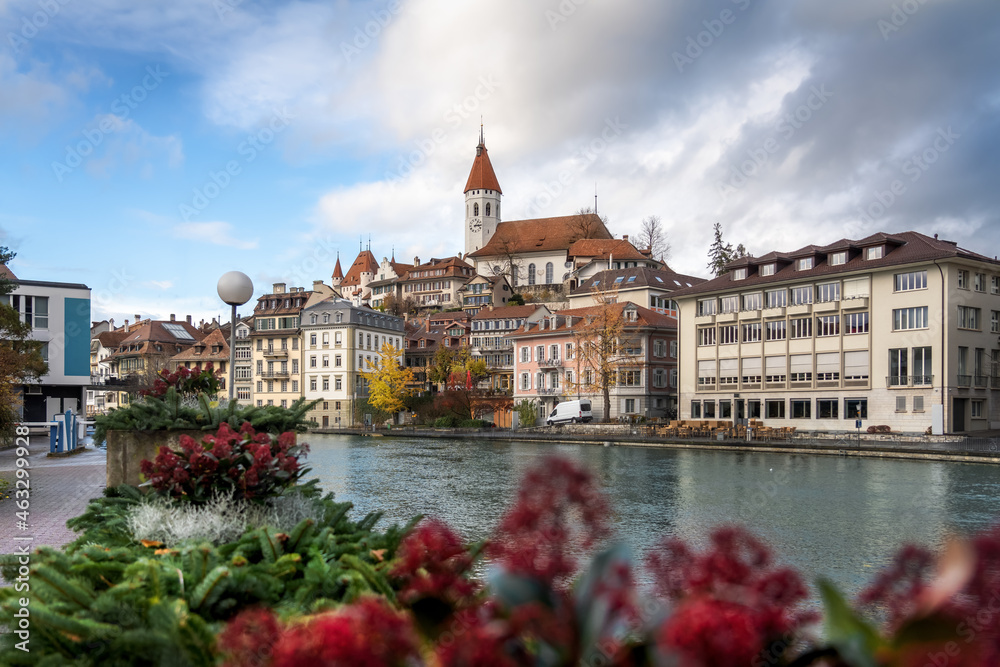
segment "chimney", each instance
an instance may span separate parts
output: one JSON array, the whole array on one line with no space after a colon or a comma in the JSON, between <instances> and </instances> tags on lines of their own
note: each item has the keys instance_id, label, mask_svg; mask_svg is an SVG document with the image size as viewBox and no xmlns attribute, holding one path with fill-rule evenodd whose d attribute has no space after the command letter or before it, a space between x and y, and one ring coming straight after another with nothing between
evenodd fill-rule
<instances>
[{"instance_id":1,"label":"chimney","mask_svg":"<svg viewBox=\"0 0 1000 667\"><path fill-rule=\"evenodd\" d=\"M418 256L415 256L413 260L414 267L420 265L420 260Z\"/></svg>"},{"instance_id":2,"label":"chimney","mask_svg":"<svg viewBox=\"0 0 1000 667\"><path fill-rule=\"evenodd\" d=\"M124 321L124 329L126 333L129 331L129 321L130 320L126 319Z\"/></svg>"},{"instance_id":3,"label":"chimney","mask_svg":"<svg viewBox=\"0 0 1000 667\"><path fill-rule=\"evenodd\" d=\"M623 238L623 240L627 242L629 240L629 236L626 234L624 234L622 238Z\"/></svg>"},{"instance_id":4,"label":"chimney","mask_svg":"<svg viewBox=\"0 0 1000 667\"><path fill-rule=\"evenodd\" d=\"M171 322L177 321L176 320L176 314L170 314L169 318Z\"/></svg>"},{"instance_id":5,"label":"chimney","mask_svg":"<svg viewBox=\"0 0 1000 667\"><path fill-rule=\"evenodd\" d=\"M313 283L313 291L317 291L318 289L319 288L323 286L323 281L321 280L314 280Z\"/></svg>"},{"instance_id":6,"label":"chimney","mask_svg":"<svg viewBox=\"0 0 1000 667\"><path fill-rule=\"evenodd\" d=\"M141 315L139 314L134 314L136 326L137 325L141 322Z\"/></svg>"},{"instance_id":7,"label":"chimney","mask_svg":"<svg viewBox=\"0 0 1000 667\"><path fill-rule=\"evenodd\" d=\"M186 318L187 323L190 325L192 324L192 317L191 315L187 315Z\"/></svg>"},{"instance_id":8,"label":"chimney","mask_svg":"<svg viewBox=\"0 0 1000 667\"><path fill-rule=\"evenodd\" d=\"M285 293L286 283L273 283L273 293L277 294L281 294Z\"/></svg>"}]
</instances>

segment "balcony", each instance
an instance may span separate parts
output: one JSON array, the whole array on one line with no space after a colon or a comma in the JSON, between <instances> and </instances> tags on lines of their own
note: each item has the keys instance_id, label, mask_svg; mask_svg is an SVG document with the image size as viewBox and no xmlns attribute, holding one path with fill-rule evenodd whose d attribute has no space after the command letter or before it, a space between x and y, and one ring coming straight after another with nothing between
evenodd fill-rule
<instances>
[{"instance_id":1,"label":"balcony","mask_svg":"<svg viewBox=\"0 0 1000 667\"><path fill-rule=\"evenodd\" d=\"M562 390L558 388L546 388L542 389L539 389L534 392L541 396L557 396L562 394Z\"/></svg>"},{"instance_id":2,"label":"balcony","mask_svg":"<svg viewBox=\"0 0 1000 667\"><path fill-rule=\"evenodd\" d=\"M933 375L910 375L908 376L886 376L886 384L887 388L905 388L931 386L933 383Z\"/></svg>"},{"instance_id":3,"label":"balcony","mask_svg":"<svg viewBox=\"0 0 1000 667\"><path fill-rule=\"evenodd\" d=\"M267 347L269 348L264 348L263 353L265 357L282 358L287 358L288 354L287 348L279 348Z\"/></svg>"},{"instance_id":4,"label":"balcony","mask_svg":"<svg viewBox=\"0 0 1000 667\"><path fill-rule=\"evenodd\" d=\"M561 367L561 361L558 357L556 358L551 358L543 360L539 360L537 363L539 367L548 368Z\"/></svg>"},{"instance_id":5,"label":"balcony","mask_svg":"<svg viewBox=\"0 0 1000 667\"><path fill-rule=\"evenodd\" d=\"M974 381L974 386L977 388L986 388L989 383L989 377L984 375L975 375L973 379Z\"/></svg>"},{"instance_id":6,"label":"balcony","mask_svg":"<svg viewBox=\"0 0 1000 667\"><path fill-rule=\"evenodd\" d=\"M267 379L286 379L290 376L288 371L263 371L259 376L260 378Z\"/></svg>"},{"instance_id":7,"label":"balcony","mask_svg":"<svg viewBox=\"0 0 1000 667\"><path fill-rule=\"evenodd\" d=\"M757 309L750 310L746 310L740 311L739 316L739 320L753 320L760 319L761 315L761 311Z\"/></svg>"},{"instance_id":8,"label":"balcony","mask_svg":"<svg viewBox=\"0 0 1000 667\"><path fill-rule=\"evenodd\" d=\"M962 387L970 387L972 384L972 375L959 374L957 377L957 386Z\"/></svg>"}]
</instances>

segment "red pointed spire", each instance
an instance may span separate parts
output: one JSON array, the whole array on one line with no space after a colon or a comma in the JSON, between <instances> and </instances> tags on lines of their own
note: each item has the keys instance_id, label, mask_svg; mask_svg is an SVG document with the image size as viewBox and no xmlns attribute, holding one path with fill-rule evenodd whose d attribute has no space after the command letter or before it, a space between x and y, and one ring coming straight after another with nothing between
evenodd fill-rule
<instances>
[{"instance_id":1,"label":"red pointed spire","mask_svg":"<svg viewBox=\"0 0 1000 667\"><path fill-rule=\"evenodd\" d=\"M481 133L479 145L477 146L476 155L464 192L475 189L480 189L493 190L503 194L488 156L488 153L484 143L484 139L481 125Z\"/></svg>"},{"instance_id":2,"label":"red pointed spire","mask_svg":"<svg viewBox=\"0 0 1000 667\"><path fill-rule=\"evenodd\" d=\"M339 258L339 253L338 253L334 271L332 275L332 279L343 279L344 276L342 270Z\"/></svg>"}]
</instances>

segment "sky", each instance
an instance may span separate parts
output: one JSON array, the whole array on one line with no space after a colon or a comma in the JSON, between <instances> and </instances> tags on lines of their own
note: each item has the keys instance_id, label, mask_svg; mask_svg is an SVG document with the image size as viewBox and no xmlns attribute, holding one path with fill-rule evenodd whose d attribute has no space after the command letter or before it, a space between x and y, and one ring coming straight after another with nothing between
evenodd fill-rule
<instances>
[{"instance_id":1,"label":"sky","mask_svg":"<svg viewBox=\"0 0 1000 667\"><path fill-rule=\"evenodd\" d=\"M338 253L346 269L364 244L378 258L447 257L463 251L464 188L483 124L488 150L504 194L504 220L569 215L595 202L615 236L636 234L645 216L659 216L671 247L668 262L675 271L704 277L713 224L721 223L725 240L757 255L890 231L934 233L989 256L1000 254L1000 16L995 0L688 1L658 0L441 0L286 2L243 0L0 0L0 244L18 253L10 268L22 279L83 283L92 288L92 318L229 317L215 287L223 272L244 271L262 295L276 282L306 287L331 275Z\"/></svg>"}]
</instances>

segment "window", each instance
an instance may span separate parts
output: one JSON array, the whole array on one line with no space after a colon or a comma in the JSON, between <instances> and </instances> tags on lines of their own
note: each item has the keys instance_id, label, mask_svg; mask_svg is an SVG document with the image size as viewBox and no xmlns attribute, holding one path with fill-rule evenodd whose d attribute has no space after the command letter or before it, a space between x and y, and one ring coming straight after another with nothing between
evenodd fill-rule
<instances>
[{"instance_id":1,"label":"window","mask_svg":"<svg viewBox=\"0 0 1000 667\"><path fill-rule=\"evenodd\" d=\"M703 327L698 329L698 346L710 346L716 344L716 331L714 327Z\"/></svg>"},{"instance_id":2,"label":"window","mask_svg":"<svg viewBox=\"0 0 1000 667\"><path fill-rule=\"evenodd\" d=\"M1000 311L991 311L991 333L1000 333Z\"/></svg>"},{"instance_id":3,"label":"window","mask_svg":"<svg viewBox=\"0 0 1000 667\"><path fill-rule=\"evenodd\" d=\"M492 203L488 202L485 205L485 216L488 217L491 215L491 204Z\"/></svg>"},{"instance_id":4,"label":"window","mask_svg":"<svg viewBox=\"0 0 1000 667\"><path fill-rule=\"evenodd\" d=\"M297 359L293 359L292 362L291 368L291 372L294 374L299 372L299 360Z\"/></svg>"},{"instance_id":5,"label":"window","mask_svg":"<svg viewBox=\"0 0 1000 667\"><path fill-rule=\"evenodd\" d=\"M291 391L296 393L299 391L298 384L299 384L297 380L293 380L291 383Z\"/></svg>"},{"instance_id":6,"label":"window","mask_svg":"<svg viewBox=\"0 0 1000 667\"><path fill-rule=\"evenodd\" d=\"M696 419L701 418L702 414L702 405L701 401L691 401L691 418Z\"/></svg>"},{"instance_id":7,"label":"window","mask_svg":"<svg viewBox=\"0 0 1000 667\"><path fill-rule=\"evenodd\" d=\"M799 259L797 263L797 269L800 271L811 270L814 266L814 258L811 257L807 258Z\"/></svg>"},{"instance_id":8,"label":"window","mask_svg":"<svg viewBox=\"0 0 1000 667\"><path fill-rule=\"evenodd\" d=\"M790 378L791 382L812 382L812 355L808 354L802 354L800 355L791 355L789 359L790 369Z\"/></svg>"},{"instance_id":9,"label":"window","mask_svg":"<svg viewBox=\"0 0 1000 667\"><path fill-rule=\"evenodd\" d=\"M776 265L773 263L760 266L759 271L760 276L771 276L775 274Z\"/></svg>"},{"instance_id":10,"label":"window","mask_svg":"<svg viewBox=\"0 0 1000 667\"><path fill-rule=\"evenodd\" d=\"M535 349L535 360L540 363L544 360L544 349L545 349L543 345L538 345Z\"/></svg>"},{"instance_id":11,"label":"window","mask_svg":"<svg viewBox=\"0 0 1000 667\"><path fill-rule=\"evenodd\" d=\"M328 368L329 366L329 355L323 355L322 358L322 367L324 368Z\"/></svg>"},{"instance_id":12,"label":"window","mask_svg":"<svg viewBox=\"0 0 1000 667\"><path fill-rule=\"evenodd\" d=\"M786 382L787 372L787 361L785 356L770 356L765 358L765 381L770 384L782 384Z\"/></svg>"},{"instance_id":13,"label":"window","mask_svg":"<svg viewBox=\"0 0 1000 667\"><path fill-rule=\"evenodd\" d=\"M865 249L865 260L872 260L879 259L883 257L883 246L876 246L874 247L870 247Z\"/></svg>"},{"instance_id":14,"label":"window","mask_svg":"<svg viewBox=\"0 0 1000 667\"><path fill-rule=\"evenodd\" d=\"M259 380L256 384L256 390L259 394L263 392L263 382Z\"/></svg>"},{"instance_id":15,"label":"window","mask_svg":"<svg viewBox=\"0 0 1000 667\"><path fill-rule=\"evenodd\" d=\"M729 359L720 359L718 363L719 371L719 385L736 385L739 381L739 373L738 364L739 360L735 358Z\"/></svg>"},{"instance_id":16,"label":"window","mask_svg":"<svg viewBox=\"0 0 1000 667\"><path fill-rule=\"evenodd\" d=\"M309 387L310 391L316 391L317 389L317 380L315 377L311 377L310 380Z\"/></svg>"},{"instance_id":17,"label":"window","mask_svg":"<svg viewBox=\"0 0 1000 667\"><path fill-rule=\"evenodd\" d=\"M707 419L714 419L716 415L715 406L715 401L705 401L703 405L704 411L704 417Z\"/></svg>"},{"instance_id":18,"label":"window","mask_svg":"<svg viewBox=\"0 0 1000 667\"><path fill-rule=\"evenodd\" d=\"M816 356L816 380L822 382L836 382L840 380L840 354L836 352L818 353Z\"/></svg>"},{"instance_id":19,"label":"window","mask_svg":"<svg viewBox=\"0 0 1000 667\"><path fill-rule=\"evenodd\" d=\"M532 285L536 284L536 277L535 264L531 262L528 266L528 284Z\"/></svg>"},{"instance_id":20,"label":"window","mask_svg":"<svg viewBox=\"0 0 1000 667\"><path fill-rule=\"evenodd\" d=\"M849 351L844 353L844 377L846 381L867 382L869 375L869 350L860 350L858 351Z\"/></svg>"},{"instance_id":21,"label":"window","mask_svg":"<svg viewBox=\"0 0 1000 667\"><path fill-rule=\"evenodd\" d=\"M761 322L755 322L753 323L749 323L742 325L742 339L744 343L759 342L761 339Z\"/></svg>"},{"instance_id":22,"label":"window","mask_svg":"<svg viewBox=\"0 0 1000 667\"><path fill-rule=\"evenodd\" d=\"M636 387L641 386L641 372L637 370L618 371L618 385L621 386ZM553 374L554 377L557 374Z\"/></svg>"},{"instance_id":23,"label":"window","mask_svg":"<svg viewBox=\"0 0 1000 667\"><path fill-rule=\"evenodd\" d=\"M520 362L530 362L530 357L531 353L530 346L522 346L520 349Z\"/></svg>"},{"instance_id":24,"label":"window","mask_svg":"<svg viewBox=\"0 0 1000 667\"><path fill-rule=\"evenodd\" d=\"M677 358L678 344L677 340L670 340L669 351L670 349L669 356L672 358Z\"/></svg>"},{"instance_id":25,"label":"window","mask_svg":"<svg viewBox=\"0 0 1000 667\"><path fill-rule=\"evenodd\" d=\"M720 300L721 303L720 312L724 314L731 313L735 313L738 309L738 297L734 295L722 297Z\"/></svg>"},{"instance_id":26,"label":"window","mask_svg":"<svg viewBox=\"0 0 1000 667\"><path fill-rule=\"evenodd\" d=\"M991 286L990 290L991 294L997 295L1000 294L1000 276L993 275L995 276L991 276Z\"/></svg>"},{"instance_id":27,"label":"window","mask_svg":"<svg viewBox=\"0 0 1000 667\"><path fill-rule=\"evenodd\" d=\"M829 283L818 284L816 287L816 303L840 301L840 282L833 282Z\"/></svg>"},{"instance_id":28,"label":"window","mask_svg":"<svg viewBox=\"0 0 1000 667\"><path fill-rule=\"evenodd\" d=\"M719 344L721 345L738 344L738 329L737 325L725 325L719 327Z\"/></svg>"},{"instance_id":29,"label":"window","mask_svg":"<svg viewBox=\"0 0 1000 667\"><path fill-rule=\"evenodd\" d=\"M984 419L984 400L971 400L971 418L976 419Z\"/></svg>"},{"instance_id":30,"label":"window","mask_svg":"<svg viewBox=\"0 0 1000 667\"><path fill-rule=\"evenodd\" d=\"M894 290L898 292L925 289L927 288L927 271L923 270L894 275Z\"/></svg>"},{"instance_id":31,"label":"window","mask_svg":"<svg viewBox=\"0 0 1000 667\"><path fill-rule=\"evenodd\" d=\"M767 399L765 402L765 418L770 419L785 419L785 400L777 400Z\"/></svg>"},{"instance_id":32,"label":"window","mask_svg":"<svg viewBox=\"0 0 1000 667\"><path fill-rule=\"evenodd\" d=\"M928 324L928 307L918 307L898 309L893 309L893 331L927 328Z\"/></svg>"},{"instance_id":33,"label":"window","mask_svg":"<svg viewBox=\"0 0 1000 667\"><path fill-rule=\"evenodd\" d=\"M803 286L801 287L796 287L791 289L791 305L800 305L812 303L813 299L813 288L810 286Z\"/></svg>"},{"instance_id":34,"label":"window","mask_svg":"<svg viewBox=\"0 0 1000 667\"><path fill-rule=\"evenodd\" d=\"M906 386L908 383L908 358L909 350L906 348L896 349L889 349L889 374L888 382L889 386Z\"/></svg>"},{"instance_id":35,"label":"window","mask_svg":"<svg viewBox=\"0 0 1000 667\"><path fill-rule=\"evenodd\" d=\"M719 419L732 419L732 402L729 400L719 400Z\"/></svg>"},{"instance_id":36,"label":"window","mask_svg":"<svg viewBox=\"0 0 1000 667\"><path fill-rule=\"evenodd\" d=\"M750 357L741 360L742 371L741 376L743 384L760 384L761 380L761 357Z\"/></svg>"},{"instance_id":37,"label":"window","mask_svg":"<svg viewBox=\"0 0 1000 667\"><path fill-rule=\"evenodd\" d=\"M669 385L672 389L677 387L677 369L671 369L669 372Z\"/></svg>"},{"instance_id":38,"label":"window","mask_svg":"<svg viewBox=\"0 0 1000 667\"><path fill-rule=\"evenodd\" d=\"M862 312L860 313L850 313L844 315L844 335L859 334L869 333L869 312Z\"/></svg>"},{"instance_id":39,"label":"window","mask_svg":"<svg viewBox=\"0 0 1000 667\"><path fill-rule=\"evenodd\" d=\"M299 346L299 342L298 338L293 338L292 341L292 350L298 350Z\"/></svg>"},{"instance_id":40,"label":"window","mask_svg":"<svg viewBox=\"0 0 1000 667\"><path fill-rule=\"evenodd\" d=\"M778 289L776 290L769 290L765 292L765 308L778 308L787 306L787 290L783 289Z\"/></svg>"},{"instance_id":41,"label":"window","mask_svg":"<svg viewBox=\"0 0 1000 667\"><path fill-rule=\"evenodd\" d=\"M653 355L656 357L666 357L666 342L662 340L654 340L653 345Z\"/></svg>"},{"instance_id":42,"label":"window","mask_svg":"<svg viewBox=\"0 0 1000 667\"><path fill-rule=\"evenodd\" d=\"M793 338L808 338L812 336L812 318L807 317L805 318L797 318L789 321L790 337Z\"/></svg>"},{"instance_id":43,"label":"window","mask_svg":"<svg viewBox=\"0 0 1000 667\"><path fill-rule=\"evenodd\" d=\"M716 382L716 360L700 360L698 363L698 386L714 386Z\"/></svg>"},{"instance_id":44,"label":"window","mask_svg":"<svg viewBox=\"0 0 1000 667\"><path fill-rule=\"evenodd\" d=\"M868 277L860 277L862 278L846 279L843 282L842 299L847 300L868 297L870 294L870 281Z\"/></svg>"},{"instance_id":45,"label":"window","mask_svg":"<svg viewBox=\"0 0 1000 667\"><path fill-rule=\"evenodd\" d=\"M547 262L545 269L545 284L552 284L554 281L554 267L552 262Z\"/></svg>"},{"instance_id":46,"label":"window","mask_svg":"<svg viewBox=\"0 0 1000 667\"><path fill-rule=\"evenodd\" d=\"M794 419L807 419L811 418L811 400L790 400L791 418Z\"/></svg>"},{"instance_id":47,"label":"window","mask_svg":"<svg viewBox=\"0 0 1000 667\"><path fill-rule=\"evenodd\" d=\"M329 378L325 376L322 379L322 390L327 392L330 388Z\"/></svg>"},{"instance_id":48,"label":"window","mask_svg":"<svg viewBox=\"0 0 1000 667\"><path fill-rule=\"evenodd\" d=\"M957 270L957 282L958 288L963 289L969 289L969 272L966 270Z\"/></svg>"},{"instance_id":49,"label":"window","mask_svg":"<svg viewBox=\"0 0 1000 667\"><path fill-rule=\"evenodd\" d=\"M932 385L932 364L931 347L916 347L911 350L912 360L911 379L913 385Z\"/></svg>"},{"instance_id":50,"label":"window","mask_svg":"<svg viewBox=\"0 0 1000 667\"><path fill-rule=\"evenodd\" d=\"M527 373L521 373L521 390L530 390L530 375Z\"/></svg>"},{"instance_id":51,"label":"window","mask_svg":"<svg viewBox=\"0 0 1000 667\"><path fill-rule=\"evenodd\" d=\"M742 280L746 279L747 275L747 268L740 268L732 271L732 280Z\"/></svg>"},{"instance_id":52,"label":"window","mask_svg":"<svg viewBox=\"0 0 1000 667\"><path fill-rule=\"evenodd\" d=\"M896 405L895 410L898 414L898 412L906 412L906 396L896 396Z\"/></svg>"},{"instance_id":53,"label":"window","mask_svg":"<svg viewBox=\"0 0 1000 667\"><path fill-rule=\"evenodd\" d=\"M334 366L337 367L342 367L342 355L338 354L334 356Z\"/></svg>"},{"instance_id":54,"label":"window","mask_svg":"<svg viewBox=\"0 0 1000 667\"><path fill-rule=\"evenodd\" d=\"M697 316L715 315L717 311L717 301L713 298L708 299L698 299Z\"/></svg>"},{"instance_id":55,"label":"window","mask_svg":"<svg viewBox=\"0 0 1000 667\"><path fill-rule=\"evenodd\" d=\"M958 306L958 328L963 329L980 330L980 309L966 306Z\"/></svg>"},{"instance_id":56,"label":"window","mask_svg":"<svg viewBox=\"0 0 1000 667\"><path fill-rule=\"evenodd\" d=\"M974 276L973 287L975 291L980 292L986 292L986 275L981 273L976 273Z\"/></svg>"},{"instance_id":57,"label":"window","mask_svg":"<svg viewBox=\"0 0 1000 667\"><path fill-rule=\"evenodd\" d=\"M846 264L847 260L847 251L841 251L833 253L828 256L828 264L831 266L837 266L841 265Z\"/></svg>"},{"instance_id":58,"label":"window","mask_svg":"<svg viewBox=\"0 0 1000 667\"><path fill-rule=\"evenodd\" d=\"M316 347L317 343L317 334L315 333L311 333L310 336L310 346L312 347Z\"/></svg>"},{"instance_id":59,"label":"window","mask_svg":"<svg viewBox=\"0 0 1000 667\"><path fill-rule=\"evenodd\" d=\"M845 419L867 419L868 415L867 408L867 399L860 398L856 399L851 399L849 398L844 400L845 408Z\"/></svg>"},{"instance_id":60,"label":"window","mask_svg":"<svg viewBox=\"0 0 1000 667\"><path fill-rule=\"evenodd\" d=\"M339 346L340 345L342 344L342 332L335 332L335 344ZM338 312L338 318L340 314Z\"/></svg>"},{"instance_id":61,"label":"window","mask_svg":"<svg viewBox=\"0 0 1000 667\"><path fill-rule=\"evenodd\" d=\"M924 412L924 396L914 396L912 408L913 412Z\"/></svg>"},{"instance_id":62,"label":"window","mask_svg":"<svg viewBox=\"0 0 1000 667\"><path fill-rule=\"evenodd\" d=\"M316 356L310 356L310 368L316 368L317 366L317 360Z\"/></svg>"},{"instance_id":63,"label":"window","mask_svg":"<svg viewBox=\"0 0 1000 667\"><path fill-rule=\"evenodd\" d=\"M840 331L840 315L830 315L817 318L817 329L816 333L818 337L839 335Z\"/></svg>"},{"instance_id":64,"label":"window","mask_svg":"<svg viewBox=\"0 0 1000 667\"><path fill-rule=\"evenodd\" d=\"M761 309L763 300L762 294L758 292L756 293L742 295L743 307L743 311L752 311Z\"/></svg>"},{"instance_id":65,"label":"window","mask_svg":"<svg viewBox=\"0 0 1000 667\"><path fill-rule=\"evenodd\" d=\"M817 402L817 418L822 419L837 419L839 415L839 401L836 399L819 399Z\"/></svg>"}]
</instances>

